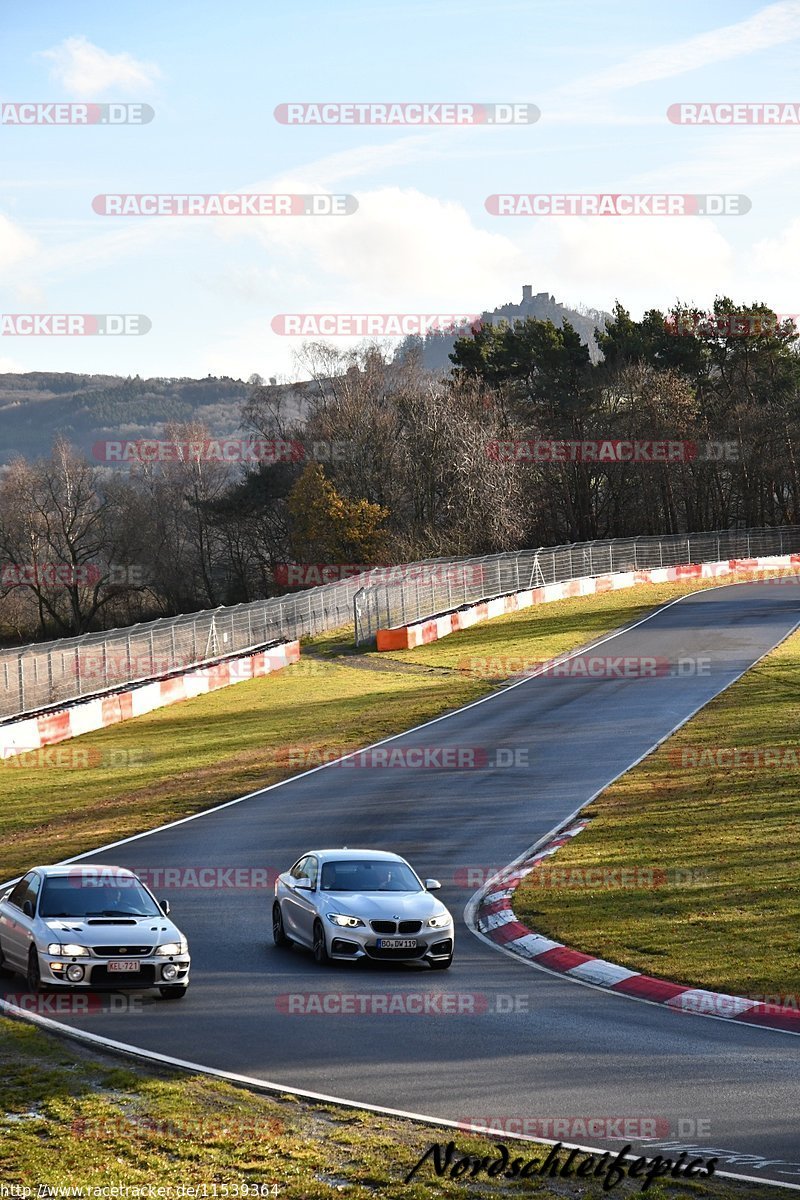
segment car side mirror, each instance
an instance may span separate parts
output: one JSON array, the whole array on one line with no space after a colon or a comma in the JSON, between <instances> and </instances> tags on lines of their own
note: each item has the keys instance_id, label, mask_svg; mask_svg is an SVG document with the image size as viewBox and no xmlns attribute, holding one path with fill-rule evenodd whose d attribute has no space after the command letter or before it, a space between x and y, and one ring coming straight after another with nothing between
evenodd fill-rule
<instances>
[{"instance_id":1,"label":"car side mirror","mask_svg":"<svg viewBox=\"0 0 800 1200\"><path fill-rule=\"evenodd\" d=\"M0 903L7 901L10 895L13 888L8 888L5 892L0 895Z\"/></svg>"},{"instance_id":2,"label":"car side mirror","mask_svg":"<svg viewBox=\"0 0 800 1200\"><path fill-rule=\"evenodd\" d=\"M425 879L425 889L432 892L433 891L441 890L441 884L438 880L434 879Z\"/></svg>"},{"instance_id":3,"label":"car side mirror","mask_svg":"<svg viewBox=\"0 0 800 1200\"><path fill-rule=\"evenodd\" d=\"M164 915L169 915L170 911L170 905L169 900L163 898L159 903L161 909Z\"/></svg>"},{"instance_id":4,"label":"car side mirror","mask_svg":"<svg viewBox=\"0 0 800 1200\"><path fill-rule=\"evenodd\" d=\"M34 909L33 905L30 900L25 900L22 907L22 911L25 916L29 918L33 918L34 914Z\"/></svg>"},{"instance_id":5,"label":"car side mirror","mask_svg":"<svg viewBox=\"0 0 800 1200\"><path fill-rule=\"evenodd\" d=\"M294 887L298 890L312 890L312 884L311 880L305 877L294 879Z\"/></svg>"}]
</instances>

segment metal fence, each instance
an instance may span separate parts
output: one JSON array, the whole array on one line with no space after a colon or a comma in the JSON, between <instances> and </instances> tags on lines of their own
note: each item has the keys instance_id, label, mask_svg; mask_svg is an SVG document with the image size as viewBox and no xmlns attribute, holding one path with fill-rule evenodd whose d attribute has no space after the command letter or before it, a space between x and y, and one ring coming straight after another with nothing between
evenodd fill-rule
<instances>
[{"instance_id":1,"label":"metal fence","mask_svg":"<svg viewBox=\"0 0 800 1200\"><path fill-rule=\"evenodd\" d=\"M353 596L361 586L380 575L382 567L353 577L285 596L143 623L134 626L0 651L0 722L73 701L209 663L236 653L248 653L278 640L292 640L350 624L353 619Z\"/></svg>"},{"instance_id":2,"label":"metal fence","mask_svg":"<svg viewBox=\"0 0 800 1200\"><path fill-rule=\"evenodd\" d=\"M158 620L129 627L0 651L0 722L22 716L243 653L252 652L271 643L325 632L354 622L357 645L373 639L378 628L404 624L483 599L549 583L617 571L800 551L800 527L786 527L583 543L468 559L436 559L390 568L381 567L347 579L281 597Z\"/></svg>"},{"instance_id":3,"label":"metal fence","mask_svg":"<svg viewBox=\"0 0 800 1200\"><path fill-rule=\"evenodd\" d=\"M373 640L378 629L405 625L465 605L512 592L583 577L657 567L800 552L800 527L788 526L782 528L716 531L705 533L597 541L465 559L440 560L437 564L418 564L398 570L397 580L372 582L358 591L354 599L356 645Z\"/></svg>"}]
</instances>

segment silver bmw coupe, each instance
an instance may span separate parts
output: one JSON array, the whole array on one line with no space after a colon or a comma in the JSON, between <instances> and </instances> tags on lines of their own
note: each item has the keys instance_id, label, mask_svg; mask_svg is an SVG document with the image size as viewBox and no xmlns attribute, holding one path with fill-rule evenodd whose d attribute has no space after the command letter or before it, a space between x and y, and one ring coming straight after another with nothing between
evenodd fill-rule
<instances>
[{"instance_id":1,"label":"silver bmw coupe","mask_svg":"<svg viewBox=\"0 0 800 1200\"><path fill-rule=\"evenodd\" d=\"M421 880L407 862L396 854L374 850L332 849L309 851L276 880L273 907L273 938L276 945L286 947L294 943L312 950L318 964L325 965L331 960L357 960L366 958L383 961L427 962L431 968L443 970L451 966L454 946L454 924L449 910L432 893L442 886L434 879Z\"/></svg>"}]
</instances>

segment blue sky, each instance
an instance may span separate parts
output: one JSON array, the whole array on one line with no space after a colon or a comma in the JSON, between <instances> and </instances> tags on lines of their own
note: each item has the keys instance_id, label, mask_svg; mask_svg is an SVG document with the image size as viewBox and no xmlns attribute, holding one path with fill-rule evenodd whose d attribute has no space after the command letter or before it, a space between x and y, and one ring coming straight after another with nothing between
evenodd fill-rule
<instances>
[{"instance_id":1,"label":"blue sky","mask_svg":"<svg viewBox=\"0 0 800 1200\"><path fill-rule=\"evenodd\" d=\"M42 0L26 9L6 2L0 9L0 102L81 100L147 102L157 114L145 127L0 127L0 312L144 313L152 330L140 338L0 337L0 369L81 371L149 375L296 376L298 341L271 332L272 316L287 312L475 312L518 297L523 282L569 303L608 308L618 296L636 313L682 300L708 307L718 293L769 302L780 312L800 312L800 218L798 214L800 127L684 127L667 121L666 107L680 101L799 101L800 3L616 0L600 5L593 0L404 3L312 0L293 6L261 0L140 6ZM272 115L280 102L323 101L528 101L542 109L541 121L529 126L448 129L283 126ZM360 200L356 215L338 218L157 218L97 216L90 205L96 193L347 191ZM488 193L501 192L723 192L749 195L753 210L742 217L495 218L483 208Z\"/></svg>"}]
</instances>

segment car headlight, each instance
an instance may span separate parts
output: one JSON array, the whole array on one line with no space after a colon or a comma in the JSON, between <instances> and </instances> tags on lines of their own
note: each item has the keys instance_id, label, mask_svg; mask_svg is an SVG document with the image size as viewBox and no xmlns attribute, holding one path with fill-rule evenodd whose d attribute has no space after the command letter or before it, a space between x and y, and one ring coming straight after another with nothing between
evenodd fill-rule
<instances>
[{"instance_id":1,"label":"car headlight","mask_svg":"<svg viewBox=\"0 0 800 1200\"><path fill-rule=\"evenodd\" d=\"M172 942L163 944L158 947L155 952L156 956L168 956L179 955L188 953L188 945L185 938L181 938L180 942Z\"/></svg>"},{"instance_id":2,"label":"car headlight","mask_svg":"<svg viewBox=\"0 0 800 1200\"><path fill-rule=\"evenodd\" d=\"M89 952L86 947L76 944L65 944L53 943L48 946L48 954L75 957L89 956Z\"/></svg>"},{"instance_id":3,"label":"car headlight","mask_svg":"<svg viewBox=\"0 0 800 1200\"><path fill-rule=\"evenodd\" d=\"M359 927L364 927L364 921L357 917L341 914L327 914L327 919L332 923L341 927L348 927L352 928Z\"/></svg>"},{"instance_id":4,"label":"car headlight","mask_svg":"<svg viewBox=\"0 0 800 1200\"><path fill-rule=\"evenodd\" d=\"M448 913L444 915L432 917L428 921L428 926L434 929L448 927L452 921Z\"/></svg>"}]
</instances>

